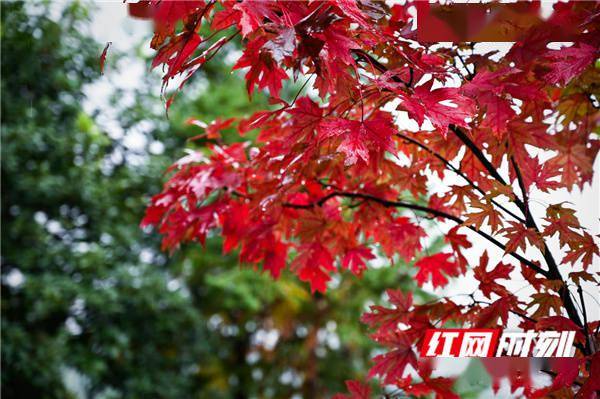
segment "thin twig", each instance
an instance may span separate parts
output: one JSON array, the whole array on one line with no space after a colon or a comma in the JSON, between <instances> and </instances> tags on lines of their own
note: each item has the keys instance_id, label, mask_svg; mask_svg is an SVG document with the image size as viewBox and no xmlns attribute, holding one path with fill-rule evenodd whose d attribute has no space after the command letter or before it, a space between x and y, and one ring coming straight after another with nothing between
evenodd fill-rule
<instances>
[{"instance_id":1,"label":"thin twig","mask_svg":"<svg viewBox=\"0 0 600 399\"><path fill-rule=\"evenodd\" d=\"M438 153L419 141L401 133L396 133L397 136L404 139L409 142L418 146L426 151L430 153L446 165L446 167L461 177L472 187L482 195L486 196L485 190L483 190L474 182L467 176L458 168L453 165L446 159ZM503 206L493 199L491 199L491 202L506 213L522 223L525 223L525 220L520 217Z\"/></svg>"},{"instance_id":2,"label":"thin twig","mask_svg":"<svg viewBox=\"0 0 600 399\"><path fill-rule=\"evenodd\" d=\"M583 296L583 291L581 285L578 285L577 288L582 309L583 322L584 324L583 328L584 334L586 338L586 347L588 351L591 351L591 342L587 326L588 322L587 314L587 310L585 304L585 302Z\"/></svg>"},{"instance_id":3,"label":"thin twig","mask_svg":"<svg viewBox=\"0 0 600 399\"><path fill-rule=\"evenodd\" d=\"M471 80L475 77L474 76L468 68L466 63L460 54L458 50L457 51L456 53L458 57L466 71L468 75L467 80Z\"/></svg>"}]
</instances>

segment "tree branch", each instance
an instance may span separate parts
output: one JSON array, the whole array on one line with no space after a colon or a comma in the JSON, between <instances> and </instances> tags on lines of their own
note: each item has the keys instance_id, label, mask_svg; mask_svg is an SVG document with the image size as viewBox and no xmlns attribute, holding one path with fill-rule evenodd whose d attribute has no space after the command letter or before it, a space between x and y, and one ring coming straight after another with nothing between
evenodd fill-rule
<instances>
[{"instance_id":1,"label":"tree branch","mask_svg":"<svg viewBox=\"0 0 600 399\"><path fill-rule=\"evenodd\" d=\"M501 249L506 252L506 246L490 235L480 230L471 225L464 225L464 220L458 217L439 210L412 203L400 201L391 201L368 194L342 191L334 191L312 203L306 204L299 204L283 203L284 207L299 209L310 209L316 206L321 206L329 200L335 197L341 197L366 200L375 202L385 207L399 207L428 213L437 217L448 219L473 231L486 239ZM527 259L515 252L509 252L509 254L538 273L548 278L549 276L547 271L541 268L533 262Z\"/></svg>"},{"instance_id":2,"label":"tree branch","mask_svg":"<svg viewBox=\"0 0 600 399\"><path fill-rule=\"evenodd\" d=\"M547 245L544 240L543 256L548 266L548 275L544 275L549 279L558 280L563 283L559 291L563 304L568 315L578 326L583 327L582 323L574 303L569 294L565 283L559 270L556 262ZM461 129L454 125L448 126L455 134L473 153L480 161L492 176L503 185L509 186L491 163L477 146ZM527 227L531 228L539 233L539 229L536 224L527 205L517 197L515 196L514 202L524 215ZM516 162L512 164L518 176L520 176ZM525 189L521 176L519 185L522 185L522 189L525 193Z\"/></svg>"},{"instance_id":3,"label":"tree branch","mask_svg":"<svg viewBox=\"0 0 600 399\"><path fill-rule=\"evenodd\" d=\"M521 173L519 168L513 156L510 156L510 160L517 177L518 184L522 193L523 201L523 210L525 218L528 219L530 216L532 221L534 221L530 213L528 197L526 187L524 183L524 180Z\"/></svg>"},{"instance_id":4,"label":"tree branch","mask_svg":"<svg viewBox=\"0 0 600 399\"><path fill-rule=\"evenodd\" d=\"M404 139L409 142L418 146L426 151L430 153L446 165L446 167L461 177L472 187L483 196L487 195L484 190L483 190L474 182L467 176L458 168L453 165L441 155L422 143L417 140L405 135L401 133L396 133L397 136ZM506 213L522 223L525 223L525 220L514 213L507 209L492 198L491 202Z\"/></svg>"},{"instance_id":5,"label":"tree branch","mask_svg":"<svg viewBox=\"0 0 600 399\"><path fill-rule=\"evenodd\" d=\"M473 141L468 137L466 133L456 126L451 124L449 128L467 147L476 157L483 165L491 176L502 184L507 186L507 183L483 153Z\"/></svg>"},{"instance_id":6,"label":"tree branch","mask_svg":"<svg viewBox=\"0 0 600 399\"><path fill-rule=\"evenodd\" d=\"M558 266L546 242L542 239L543 245L543 249L542 253L549 270L549 278L561 281L562 285L558 291L568 315L571 320L580 327L586 328L580 318L573 300L558 268ZM529 208L526 189L522 175L514 157L510 157L511 162L517 176L518 183L522 192L523 198L521 202L515 195L515 202L522 212L526 220L526 226L539 233L541 233L533 217ZM583 352L589 355L587 344Z\"/></svg>"},{"instance_id":7,"label":"tree branch","mask_svg":"<svg viewBox=\"0 0 600 399\"><path fill-rule=\"evenodd\" d=\"M457 49L456 55L457 53L457 56L461 62L466 71L468 75L467 80L471 81L474 77L474 74L470 71L466 63L458 50Z\"/></svg>"},{"instance_id":8,"label":"tree branch","mask_svg":"<svg viewBox=\"0 0 600 399\"><path fill-rule=\"evenodd\" d=\"M585 302L583 296L583 290L580 284L579 286L578 284L577 289L580 300L582 309L583 323L584 323L583 328L584 334L586 338L586 350L591 353L591 342L587 326L588 322L587 315L587 310L585 304Z\"/></svg>"}]
</instances>

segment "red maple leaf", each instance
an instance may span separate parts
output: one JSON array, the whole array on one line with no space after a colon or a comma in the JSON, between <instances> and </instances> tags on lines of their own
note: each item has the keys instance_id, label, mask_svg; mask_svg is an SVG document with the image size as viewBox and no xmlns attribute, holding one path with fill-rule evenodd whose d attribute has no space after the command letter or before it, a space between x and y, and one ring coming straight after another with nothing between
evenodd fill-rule
<instances>
[{"instance_id":1,"label":"red maple leaf","mask_svg":"<svg viewBox=\"0 0 600 399\"><path fill-rule=\"evenodd\" d=\"M266 39L258 39L249 42L244 53L233 67L234 71L236 69L250 68L245 76L248 94L251 96L255 86L259 89L268 88L269 92L272 96L277 97L282 87L282 81L288 78L285 70L276 61L268 50L263 48L267 41Z\"/></svg>"},{"instance_id":2,"label":"red maple leaf","mask_svg":"<svg viewBox=\"0 0 600 399\"><path fill-rule=\"evenodd\" d=\"M558 154L553 158L546 162L554 168L561 168L561 183L569 189L580 181L580 175L581 171L589 169L591 164L590 159L587 153L584 145L575 143L568 143L560 146Z\"/></svg>"},{"instance_id":3,"label":"red maple leaf","mask_svg":"<svg viewBox=\"0 0 600 399\"><path fill-rule=\"evenodd\" d=\"M452 258L452 254L439 253L431 256L424 257L415 263L415 265L419 270L415 276L416 280L421 287L426 282L431 281L434 287L438 287L446 285L448 281L447 277L455 277L460 275L460 266L455 262L449 260Z\"/></svg>"},{"instance_id":4,"label":"red maple leaf","mask_svg":"<svg viewBox=\"0 0 600 399\"><path fill-rule=\"evenodd\" d=\"M421 239L426 236L425 232L422 227L411 222L409 218L405 217L399 217L394 219L377 229L373 232L375 237L382 247L383 250L389 257L398 252L407 263L412 260L417 252L421 250Z\"/></svg>"},{"instance_id":5,"label":"red maple leaf","mask_svg":"<svg viewBox=\"0 0 600 399\"><path fill-rule=\"evenodd\" d=\"M529 228L520 223L513 222L509 222L510 226L502 229L499 232L509 239L505 246L505 252L512 252L519 248L524 251L527 249L526 242L529 242L529 244L536 247L543 252L544 250L543 242L539 233L535 229Z\"/></svg>"},{"instance_id":6,"label":"red maple leaf","mask_svg":"<svg viewBox=\"0 0 600 399\"><path fill-rule=\"evenodd\" d=\"M553 379L552 387L555 389L567 387L570 387L579 375L579 369L583 362L583 359L563 357L561 358L550 359L551 369L556 372L556 374Z\"/></svg>"},{"instance_id":7,"label":"red maple leaf","mask_svg":"<svg viewBox=\"0 0 600 399\"><path fill-rule=\"evenodd\" d=\"M416 369L417 365L417 358L415 353L408 342L405 334L401 332L394 332L387 335L379 341L390 347L394 348L383 354L375 356L372 360L374 364L369 371L368 377L381 376L385 384L392 384L402 377L407 366L409 365Z\"/></svg>"},{"instance_id":8,"label":"red maple leaf","mask_svg":"<svg viewBox=\"0 0 600 399\"><path fill-rule=\"evenodd\" d=\"M272 247L267 250L264 257L263 269L269 272L273 278L278 278L285 267L287 262L287 256L288 246L280 242L275 242Z\"/></svg>"},{"instance_id":9,"label":"red maple leaf","mask_svg":"<svg viewBox=\"0 0 600 399\"><path fill-rule=\"evenodd\" d=\"M572 47L564 48L558 50L548 51L547 56L550 61L549 66L550 70L545 77L550 84L557 84L566 85L577 75L583 72L589 66L593 63L597 55L598 51L594 46L584 43L580 43Z\"/></svg>"},{"instance_id":10,"label":"red maple leaf","mask_svg":"<svg viewBox=\"0 0 600 399\"><path fill-rule=\"evenodd\" d=\"M533 307L537 305L535 312L530 316L534 319L537 319L541 317L550 316L550 310L554 311L556 315L561 315L562 303L560 297L556 295L547 292L545 293L535 293L531 295L531 301L528 303L527 308Z\"/></svg>"},{"instance_id":11,"label":"red maple leaf","mask_svg":"<svg viewBox=\"0 0 600 399\"><path fill-rule=\"evenodd\" d=\"M337 118L327 119L322 122L319 127L319 138L323 140L335 138L341 141L336 150L345 154L345 165L354 165L359 159L368 164L371 157L371 154L375 154L377 158L381 157L385 151L394 152L394 147L392 137L395 131L389 114L379 112L368 120L359 121Z\"/></svg>"},{"instance_id":12,"label":"red maple leaf","mask_svg":"<svg viewBox=\"0 0 600 399\"><path fill-rule=\"evenodd\" d=\"M323 40L327 53L327 57L324 59L329 63L340 61L346 65L350 65L354 64L354 59L351 50L360 48L360 46L351 38L347 36L346 31L340 24L331 24L322 32L316 34L313 36ZM333 68L331 65L329 69Z\"/></svg>"},{"instance_id":13,"label":"red maple leaf","mask_svg":"<svg viewBox=\"0 0 600 399\"><path fill-rule=\"evenodd\" d=\"M466 235L458 233L459 226L455 226L447 232L445 237L445 241L449 243L454 252L454 255L463 272L468 263L466 258L462 253L462 249L472 248L472 243L468 240Z\"/></svg>"},{"instance_id":14,"label":"red maple leaf","mask_svg":"<svg viewBox=\"0 0 600 399\"><path fill-rule=\"evenodd\" d=\"M106 60L107 55L109 47L113 44L109 40L105 46L101 54L100 59L100 73L104 75L104 71Z\"/></svg>"},{"instance_id":15,"label":"red maple leaf","mask_svg":"<svg viewBox=\"0 0 600 399\"><path fill-rule=\"evenodd\" d=\"M250 210L247 204L232 204L227 213L221 216L220 221L222 226L222 230L224 238L223 247L223 252L227 253L237 247L240 241L248 235L250 226L249 216Z\"/></svg>"},{"instance_id":16,"label":"red maple leaf","mask_svg":"<svg viewBox=\"0 0 600 399\"><path fill-rule=\"evenodd\" d=\"M319 243L314 243L305 245L299 248L298 254L291 265L292 270L296 271L300 280L309 282L312 292L318 291L324 293L327 288L327 282L331 279L330 272L335 270L332 257L328 249Z\"/></svg>"},{"instance_id":17,"label":"red maple leaf","mask_svg":"<svg viewBox=\"0 0 600 399\"><path fill-rule=\"evenodd\" d=\"M549 206L546 211L547 216L544 220L548 222L548 224L544 229L544 235L551 236L558 233L559 242L562 247L570 243L576 244L582 237L580 234L575 231L581 228L580 224L575 215L575 210L564 207L562 203Z\"/></svg>"},{"instance_id":18,"label":"red maple leaf","mask_svg":"<svg viewBox=\"0 0 600 399\"><path fill-rule=\"evenodd\" d=\"M560 167L554 163L545 163L541 164L537 158L533 157L531 158L526 156L524 161L520 161L521 173L526 184L528 186L535 184L538 189L545 192L559 188L560 186L559 178L561 174Z\"/></svg>"},{"instance_id":19,"label":"red maple leaf","mask_svg":"<svg viewBox=\"0 0 600 399\"><path fill-rule=\"evenodd\" d=\"M498 326L499 319L503 325L507 325L509 312L517 306L518 302L515 296L509 294L497 300L490 305L482 309L477 310L474 314L474 327L479 328L492 328Z\"/></svg>"},{"instance_id":20,"label":"red maple leaf","mask_svg":"<svg viewBox=\"0 0 600 399\"><path fill-rule=\"evenodd\" d=\"M220 139L221 137L220 132L225 129L229 128L235 121L235 118L229 118L224 120L218 117L213 121L209 124L207 124L202 121L195 119L191 118L187 120L188 124L200 127L200 128L205 129L205 133L200 135L194 136L188 140L194 140L205 137L208 139Z\"/></svg>"},{"instance_id":21,"label":"red maple leaf","mask_svg":"<svg viewBox=\"0 0 600 399\"><path fill-rule=\"evenodd\" d=\"M475 208L482 210L478 212L471 212L467 214L467 218L464 222L465 225L473 225L479 229L487 219L487 223L490 227L493 232L497 232L502 224L501 214L499 213L491 202L482 202L478 200L472 200L471 206Z\"/></svg>"},{"instance_id":22,"label":"red maple leaf","mask_svg":"<svg viewBox=\"0 0 600 399\"><path fill-rule=\"evenodd\" d=\"M419 362L418 373L422 380L421 382L417 382L410 376L399 380L395 385L407 394L419 397L435 394L435 398L444 399L460 399L460 397L452 391L456 379L441 377L432 378L432 364L427 360Z\"/></svg>"},{"instance_id":23,"label":"red maple leaf","mask_svg":"<svg viewBox=\"0 0 600 399\"><path fill-rule=\"evenodd\" d=\"M365 28L371 28L372 26L369 22L369 18L358 6L356 0L329 0L331 4L339 8L343 14L345 16Z\"/></svg>"},{"instance_id":24,"label":"red maple leaf","mask_svg":"<svg viewBox=\"0 0 600 399\"><path fill-rule=\"evenodd\" d=\"M293 131L294 135L291 138L293 143L306 138L312 137L314 132L317 128L323 117L323 112L319 105L308 97L301 97L296 100L294 108L289 111L289 113L293 118Z\"/></svg>"},{"instance_id":25,"label":"red maple leaf","mask_svg":"<svg viewBox=\"0 0 600 399\"><path fill-rule=\"evenodd\" d=\"M181 34L175 37L166 45L161 48L155 58L153 59L152 66L154 68L162 64L166 64L168 68L163 79L165 81L183 72L182 67L198 47L202 41L201 37L196 32Z\"/></svg>"},{"instance_id":26,"label":"red maple leaf","mask_svg":"<svg viewBox=\"0 0 600 399\"><path fill-rule=\"evenodd\" d=\"M169 29L173 27L177 21L185 18L193 12L206 4L201 0L188 0L184 1L172 0L152 0L152 4L155 8L154 13L154 17L157 23L161 25L160 29L167 28Z\"/></svg>"},{"instance_id":27,"label":"red maple leaf","mask_svg":"<svg viewBox=\"0 0 600 399\"><path fill-rule=\"evenodd\" d=\"M567 252L567 255L563 258L563 262L568 263L574 263L581 259L584 269L587 269L593 262L594 255L600 256L600 250L598 246L595 242L593 236L586 232L584 232L580 240L576 242L569 242L570 248Z\"/></svg>"},{"instance_id":28,"label":"red maple leaf","mask_svg":"<svg viewBox=\"0 0 600 399\"><path fill-rule=\"evenodd\" d=\"M390 303L395 307L391 308L375 305L370 306L370 312L364 313L361 317L362 322L372 327L377 327L382 330L391 330L396 328L400 322L406 323L410 315L411 308L413 303L413 298L410 292L405 295L401 290L386 290Z\"/></svg>"},{"instance_id":29,"label":"red maple leaf","mask_svg":"<svg viewBox=\"0 0 600 399\"><path fill-rule=\"evenodd\" d=\"M495 293L500 296L505 296L508 292L505 287L497 283L497 280L502 279L509 279L509 274L514 270L513 266L508 265L501 263L497 264L491 271L486 271L489 260L487 252L485 250L480 259L479 265L473 269L475 278L480 282L479 288L485 297L490 298L491 293Z\"/></svg>"},{"instance_id":30,"label":"red maple leaf","mask_svg":"<svg viewBox=\"0 0 600 399\"><path fill-rule=\"evenodd\" d=\"M467 126L465 119L473 116L473 101L470 99L460 94L458 89L452 88L439 88L432 90L433 82L433 78L427 82L415 88L413 95L404 95L401 107L409 113L410 117L414 119L421 125L426 117L428 118L435 128L439 129L440 133L445 136L449 125Z\"/></svg>"},{"instance_id":31,"label":"red maple leaf","mask_svg":"<svg viewBox=\"0 0 600 399\"><path fill-rule=\"evenodd\" d=\"M369 248L363 247L356 247L348 250L342 259L342 266L346 269L350 270L354 274L360 276L363 271L367 269L366 261L376 258L375 257Z\"/></svg>"},{"instance_id":32,"label":"red maple leaf","mask_svg":"<svg viewBox=\"0 0 600 399\"><path fill-rule=\"evenodd\" d=\"M239 2L235 2L233 9L240 12L234 16L238 22L238 26L240 29L243 37L249 36L252 32L261 27L266 17L270 20L279 22L280 19L275 10L271 7L272 3L270 0L249 0L251 1Z\"/></svg>"},{"instance_id":33,"label":"red maple leaf","mask_svg":"<svg viewBox=\"0 0 600 399\"><path fill-rule=\"evenodd\" d=\"M371 388L366 384L357 381L347 380L345 384L350 395L340 394L333 395L333 399L371 399Z\"/></svg>"},{"instance_id":34,"label":"red maple leaf","mask_svg":"<svg viewBox=\"0 0 600 399\"><path fill-rule=\"evenodd\" d=\"M506 131L509 123L516 113L512 108L509 101L499 96L488 93L479 98L480 103L484 105L486 112L485 116L481 125L481 127L488 128L498 137L502 137Z\"/></svg>"}]
</instances>

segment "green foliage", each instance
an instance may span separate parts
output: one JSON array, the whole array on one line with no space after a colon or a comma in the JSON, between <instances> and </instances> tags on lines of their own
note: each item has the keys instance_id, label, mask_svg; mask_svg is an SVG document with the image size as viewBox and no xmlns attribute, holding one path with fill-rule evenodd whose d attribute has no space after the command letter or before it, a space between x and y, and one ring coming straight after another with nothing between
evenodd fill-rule
<instances>
[{"instance_id":1,"label":"green foliage","mask_svg":"<svg viewBox=\"0 0 600 399\"><path fill-rule=\"evenodd\" d=\"M183 291L168 290L170 276L159 260L145 265L139 257L155 247L155 242L138 229L146 191L158 188L157 171L166 165L166 157L133 168L114 154L128 155L122 144L107 137L82 110L83 86L99 78L98 57L101 46L84 34L88 11L77 3L67 5L58 21L48 18L49 6L20 3L3 3L2 18L2 214L2 370L2 390L6 397L68 397L64 381L65 370L74 370L82 376L83 391L92 396L105 392L117 392L119 397L144 397L151 394L166 398L184 395L194 386L193 369L199 357L208 350L202 320Z\"/></svg>"}]
</instances>

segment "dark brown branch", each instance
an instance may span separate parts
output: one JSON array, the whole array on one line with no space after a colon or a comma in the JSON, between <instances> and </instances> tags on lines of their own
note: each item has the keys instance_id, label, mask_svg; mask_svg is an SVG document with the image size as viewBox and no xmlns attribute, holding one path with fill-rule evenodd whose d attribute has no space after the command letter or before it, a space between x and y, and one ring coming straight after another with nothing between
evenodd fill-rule
<instances>
[{"instance_id":1,"label":"dark brown branch","mask_svg":"<svg viewBox=\"0 0 600 399\"><path fill-rule=\"evenodd\" d=\"M503 185L507 185L507 183L497 171L495 167L491 163L483 153L477 146L468 136L468 135L455 125L449 125L449 129L459 138L476 157L483 165L491 176L498 181Z\"/></svg>"},{"instance_id":2,"label":"dark brown branch","mask_svg":"<svg viewBox=\"0 0 600 399\"><path fill-rule=\"evenodd\" d=\"M577 289L582 309L583 323L584 323L583 327L583 331L586 339L586 350L591 353L591 347L592 345L587 326L588 325L587 310L585 304L585 302L583 296L583 290L580 284L579 286L578 284Z\"/></svg>"},{"instance_id":3,"label":"dark brown branch","mask_svg":"<svg viewBox=\"0 0 600 399\"><path fill-rule=\"evenodd\" d=\"M522 192L523 200L519 200L515 195L515 203L521 210L525 218L525 223L528 228L531 228L538 233L541 233L531 213L528 202L527 191L522 174L514 158L515 157L510 157L511 162L516 174L519 186ZM562 277L559 271L555 259L544 241L543 256L551 271L554 269L557 276L562 282Z\"/></svg>"},{"instance_id":4,"label":"dark brown branch","mask_svg":"<svg viewBox=\"0 0 600 399\"><path fill-rule=\"evenodd\" d=\"M310 209L316 206L321 206L329 200L335 197L341 197L366 200L375 202L385 207L397 207L421 211L435 216L453 221L458 224L468 228L486 239L501 249L506 252L506 247L491 235L480 230L471 225L464 225L464 221L460 218L442 211L430 208L420 205L412 203L400 201L391 201L368 194L340 191L335 191L312 203L306 204L298 204L284 203L284 207L299 209ZM515 252L509 252L509 254L535 271L543 276L548 277L548 272L544 270L534 263Z\"/></svg>"},{"instance_id":5,"label":"dark brown branch","mask_svg":"<svg viewBox=\"0 0 600 399\"><path fill-rule=\"evenodd\" d=\"M556 262L549 248L543 239L543 249L542 253L549 270L549 279L558 280L562 282L562 286L560 287L558 292L561 298L568 315L571 320L581 327L586 328L578 314L575 304L570 295L568 288L563 279ZM522 212L525 217L527 227L539 233L540 231L530 211L527 198L527 192L521 172L515 160L511 156L511 160L523 197L523 202L515 197L515 202ZM583 352L589 354L588 349L586 345Z\"/></svg>"},{"instance_id":6,"label":"dark brown branch","mask_svg":"<svg viewBox=\"0 0 600 399\"><path fill-rule=\"evenodd\" d=\"M460 54L458 50L457 49L456 55L457 53L457 56L461 62L466 71L468 75L467 80L471 81L474 77L473 73L469 70L467 65L466 63Z\"/></svg>"},{"instance_id":7,"label":"dark brown branch","mask_svg":"<svg viewBox=\"0 0 600 399\"><path fill-rule=\"evenodd\" d=\"M472 187L483 196L487 195L484 190L483 190L474 182L467 176L458 168L453 165L441 155L422 143L417 140L403 134L397 132L397 136L410 142L411 143L416 145L430 153L446 165L446 167L461 177ZM506 213L522 223L526 221L514 213L507 209L496 201L492 199L491 202Z\"/></svg>"},{"instance_id":8,"label":"dark brown branch","mask_svg":"<svg viewBox=\"0 0 600 399\"><path fill-rule=\"evenodd\" d=\"M574 303L569 295L568 290L554 258L545 242L544 241L543 255L549 270L545 276L550 279L554 280L558 280L562 282L562 286L559 290L559 294L569 317L574 322L579 326L583 326L580 318ZM448 126L455 134L473 153L480 161L488 171L490 175L503 185L508 186L507 182L501 176L496 169L477 146L461 129L453 125ZM529 208L525 203L515 196L514 202L524 215L527 227L539 232L539 229L531 215ZM517 172L518 168L514 162L515 171L519 177L521 171ZM521 176L520 183L525 191Z\"/></svg>"},{"instance_id":9,"label":"dark brown branch","mask_svg":"<svg viewBox=\"0 0 600 399\"><path fill-rule=\"evenodd\" d=\"M528 197L527 192L526 186L525 186L523 177L517 164L513 156L510 156L510 160L517 177L518 184L522 193L523 201L523 209L525 216L526 220L530 214Z\"/></svg>"},{"instance_id":10,"label":"dark brown branch","mask_svg":"<svg viewBox=\"0 0 600 399\"><path fill-rule=\"evenodd\" d=\"M311 74L306 80L300 88L289 105L288 106L288 107L292 107L296 102L296 101L313 76L315 74Z\"/></svg>"}]
</instances>

